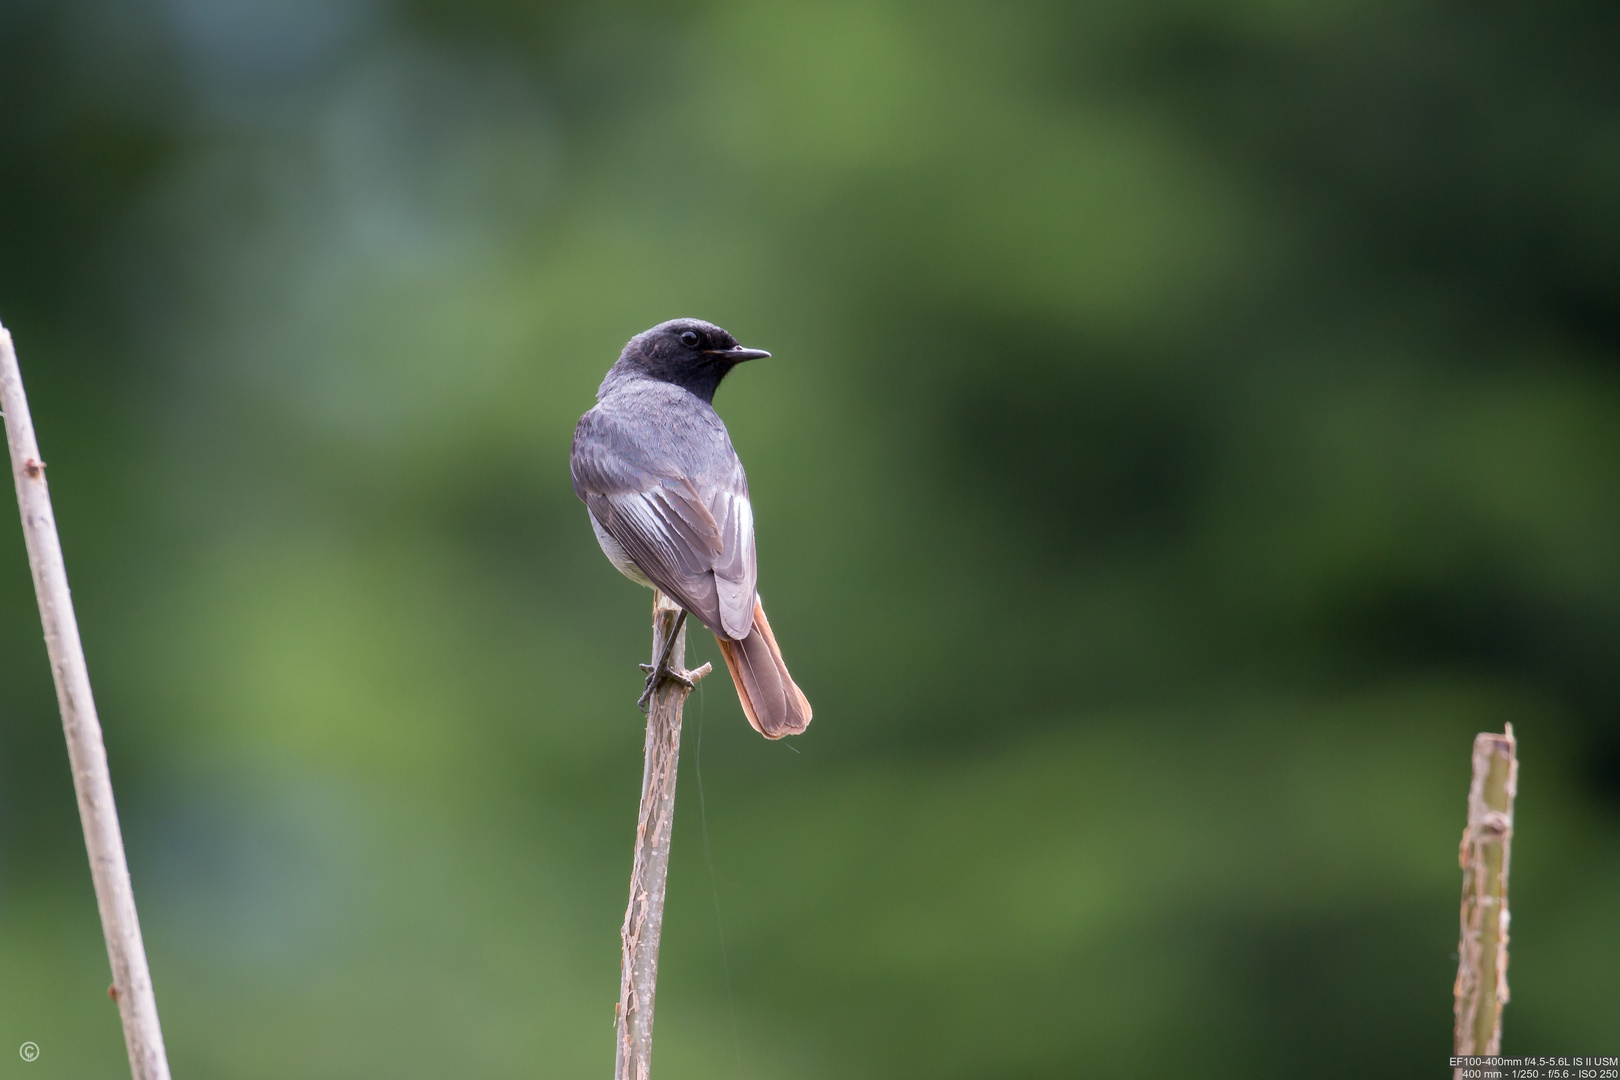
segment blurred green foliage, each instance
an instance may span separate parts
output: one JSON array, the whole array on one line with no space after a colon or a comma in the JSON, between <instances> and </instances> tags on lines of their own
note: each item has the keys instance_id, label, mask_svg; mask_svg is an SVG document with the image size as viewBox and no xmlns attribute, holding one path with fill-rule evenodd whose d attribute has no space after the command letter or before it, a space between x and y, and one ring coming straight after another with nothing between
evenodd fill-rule
<instances>
[{"instance_id":1,"label":"blurred green foliage","mask_svg":"<svg viewBox=\"0 0 1620 1080\"><path fill-rule=\"evenodd\" d=\"M178 1077L605 1076L641 749L637 696L650 600L603 561L566 477L571 427L625 338L673 315L710 317L777 358L736 373L718 399L754 483L765 597L817 721L794 748L757 739L721 678L691 702L659 1000L658 1069L662 1078L1435 1076L1448 1049L1461 831L1471 734L1512 721L1523 740L1509 1053L1613 1053L1620 1041L1620 97L1620 9L1604 3L1089 3L368 0L4 0L0 18L0 315L18 338L105 725L172 1060ZM123 1054L19 530L0 528L0 1076L117 1076Z\"/></svg>"}]
</instances>

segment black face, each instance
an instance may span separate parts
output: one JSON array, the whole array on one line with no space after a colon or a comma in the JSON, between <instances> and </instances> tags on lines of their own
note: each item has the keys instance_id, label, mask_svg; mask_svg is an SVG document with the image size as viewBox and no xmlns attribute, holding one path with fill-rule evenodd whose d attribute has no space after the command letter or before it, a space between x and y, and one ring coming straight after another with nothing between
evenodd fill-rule
<instances>
[{"instance_id":1,"label":"black face","mask_svg":"<svg viewBox=\"0 0 1620 1080\"><path fill-rule=\"evenodd\" d=\"M683 386L705 401L710 401L721 380L738 362L770 356L767 351L744 348L724 329L698 319L677 319L659 325L633 338L626 347L617 366L627 366L646 376Z\"/></svg>"}]
</instances>

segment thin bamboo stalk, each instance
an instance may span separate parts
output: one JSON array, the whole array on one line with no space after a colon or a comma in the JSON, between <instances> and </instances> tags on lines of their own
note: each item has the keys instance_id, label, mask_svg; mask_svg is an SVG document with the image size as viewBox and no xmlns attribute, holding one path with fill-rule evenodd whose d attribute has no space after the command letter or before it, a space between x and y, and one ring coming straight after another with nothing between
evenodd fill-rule
<instances>
[{"instance_id":1,"label":"thin bamboo stalk","mask_svg":"<svg viewBox=\"0 0 1620 1080\"><path fill-rule=\"evenodd\" d=\"M643 780L628 905L622 932L621 994L617 1009L615 1080L649 1080L655 992L675 798L683 706L692 684L710 671L709 663L694 671L684 671L685 629L680 607L661 592L654 592L652 666L667 656L668 667L681 678L669 678L653 688L647 718Z\"/></svg>"},{"instance_id":2,"label":"thin bamboo stalk","mask_svg":"<svg viewBox=\"0 0 1620 1080\"><path fill-rule=\"evenodd\" d=\"M112 972L111 994L117 1001L134 1080L170 1080L164 1044L125 855L102 735L69 590L55 518L11 336L0 325L0 398L23 529L66 739L96 897Z\"/></svg>"},{"instance_id":3,"label":"thin bamboo stalk","mask_svg":"<svg viewBox=\"0 0 1620 1080\"><path fill-rule=\"evenodd\" d=\"M1510 1000L1507 978L1510 913L1507 899L1517 777L1516 740L1510 723L1503 734L1481 733L1475 737L1467 825L1460 844L1459 861L1464 873L1460 923L1459 964L1454 990L1454 1045L1457 1056L1500 1054L1503 1006Z\"/></svg>"}]
</instances>

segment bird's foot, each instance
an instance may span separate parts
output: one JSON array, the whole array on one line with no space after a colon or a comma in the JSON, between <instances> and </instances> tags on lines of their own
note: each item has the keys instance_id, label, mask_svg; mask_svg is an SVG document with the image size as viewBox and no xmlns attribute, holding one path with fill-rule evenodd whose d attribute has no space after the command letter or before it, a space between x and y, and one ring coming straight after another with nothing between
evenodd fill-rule
<instances>
[{"instance_id":1,"label":"bird's foot","mask_svg":"<svg viewBox=\"0 0 1620 1080\"><path fill-rule=\"evenodd\" d=\"M675 682L689 690L694 688L697 681L709 673L713 669L707 662L694 670L684 671L671 667L666 663L661 665L639 664L640 669L648 673L644 691L638 701L638 706L645 711L654 694L660 685L666 681Z\"/></svg>"},{"instance_id":2,"label":"bird's foot","mask_svg":"<svg viewBox=\"0 0 1620 1080\"><path fill-rule=\"evenodd\" d=\"M650 693L661 682L666 679L677 682L689 689L695 687L695 682L684 673L666 665L661 671L652 664L638 664L640 669L648 673L646 689Z\"/></svg>"}]
</instances>

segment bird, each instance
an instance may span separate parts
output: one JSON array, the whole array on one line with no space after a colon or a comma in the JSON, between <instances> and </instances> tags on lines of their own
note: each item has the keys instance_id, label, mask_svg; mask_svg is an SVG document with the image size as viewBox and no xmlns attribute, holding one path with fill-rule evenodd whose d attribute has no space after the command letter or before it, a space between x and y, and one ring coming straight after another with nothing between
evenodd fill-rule
<instances>
[{"instance_id":1,"label":"bird","mask_svg":"<svg viewBox=\"0 0 1620 1080\"><path fill-rule=\"evenodd\" d=\"M569 458L574 492L584 502L596 539L610 563L633 582L660 590L703 624L716 638L750 725L769 740L802 733L811 721L811 706L789 673L759 596L754 521L745 469L712 402L721 381L741 362L770 357L769 351L743 347L723 328L698 318L665 321L631 338L599 386L596 403L577 423ZM667 653L648 675L644 704L662 679L681 677L666 667Z\"/></svg>"}]
</instances>

